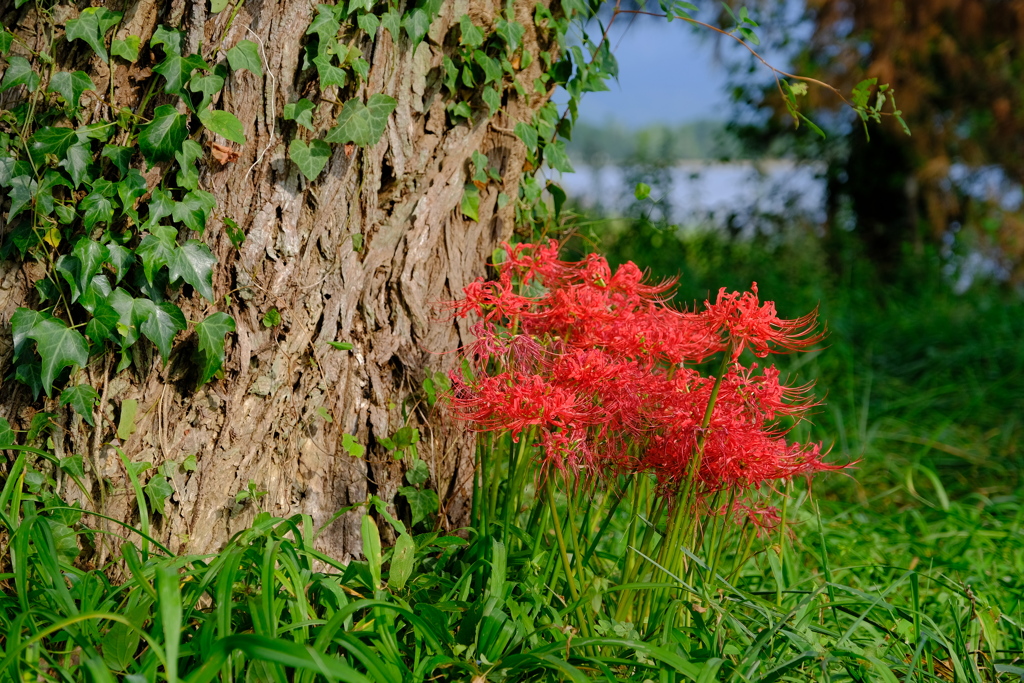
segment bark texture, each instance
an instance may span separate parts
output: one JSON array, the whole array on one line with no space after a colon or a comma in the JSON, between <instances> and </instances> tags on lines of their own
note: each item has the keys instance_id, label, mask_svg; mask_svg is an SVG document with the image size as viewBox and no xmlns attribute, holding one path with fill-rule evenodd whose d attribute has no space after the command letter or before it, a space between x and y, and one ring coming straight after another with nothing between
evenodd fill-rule
<instances>
[{"instance_id":1,"label":"bark texture","mask_svg":"<svg viewBox=\"0 0 1024 683\"><path fill-rule=\"evenodd\" d=\"M159 24L180 26L188 34L188 46L213 64L243 37L261 43L266 61L262 79L248 72L233 72L214 105L232 112L243 122L248 140L237 161L223 165L208 157L200 187L217 195L216 217L204 235L219 261L214 278L216 306L197 298L178 303L193 321L220 308L235 317L238 332L229 337L225 377L195 391L191 355L195 335L180 335L167 367L148 350L139 367L114 375L110 359L95 356L85 373L101 394L104 418L95 430L53 400L35 404L13 380L0 387L0 414L24 429L41 407L59 415L52 441L58 455L87 454L87 481L98 498L97 474L109 481L104 513L129 522L138 520L134 496L114 444L119 407L126 398L138 400L137 431L121 446L131 461L158 464L196 454L199 468L175 477L175 493L153 531L176 552L212 553L256 514L255 504L236 505L234 496L251 482L266 492L258 506L278 516L306 512L319 525L345 506L363 503L371 493L393 503L406 466L376 444L407 423L423 430L419 450L442 501L439 526L452 529L466 523L470 502L473 440L458 428L427 414L419 388L426 372L451 369L468 332L435 307L482 273L493 248L512 233L514 206L496 207L499 191L516 198L525 158L524 145L510 133L517 121L528 121L547 95L519 98L511 88L504 95L504 112L491 119L451 126L440 90L442 57L455 43L450 31L467 12L478 25L491 26L505 5L500 0L447 1L424 42L413 49L404 35L398 42L385 30L356 39L371 67L367 85L354 93L324 93L335 100L384 92L399 101L380 143L370 148L338 147L317 183L307 183L287 157L287 141L311 136L280 117L284 104L316 94L315 72L300 70L305 33L316 11L311 2L248 0L237 10L208 15L203 0L143 1L128 5L116 36L137 35L147 40ZM118 106L136 106L148 86L150 60L109 68L89 52L64 47L57 57L91 73L99 91L108 92L110 78ZM8 320L15 309L31 301L37 266L3 261L0 266L0 376L9 376L12 349ZM482 151L505 179L482 190L478 222L465 219L459 209L473 151ZM322 550L343 561L359 552L359 513L349 513L328 527L317 543ZM43 40L41 23L28 6L0 10L6 24L30 42ZM518 21L528 29L523 44L534 55L554 47L534 28L532 3L515 3ZM235 250L223 229L222 218L237 220L248 238ZM369 446L365 458L351 458L340 445L344 433ZM329 128L341 104L321 108L316 123ZM261 318L270 307L281 311L281 324L267 329ZM530 91L540 60L518 75ZM63 481L62 492L68 500L83 499L73 482ZM92 100L93 117L111 118L106 104ZM352 351L333 350L328 341L352 341ZM153 188L165 169L157 167L147 175ZM148 107L172 101L156 96ZM70 19L75 8L59 8Z\"/></svg>"}]
</instances>

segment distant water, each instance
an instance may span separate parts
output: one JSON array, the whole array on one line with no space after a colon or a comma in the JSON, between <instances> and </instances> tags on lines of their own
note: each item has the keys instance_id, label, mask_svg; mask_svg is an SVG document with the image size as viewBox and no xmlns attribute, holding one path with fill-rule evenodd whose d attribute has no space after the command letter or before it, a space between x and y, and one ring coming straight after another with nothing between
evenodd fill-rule
<instances>
[{"instance_id":1,"label":"distant water","mask_svg":"<svg viewBox=\"0 0 1024 683\"><path fill-rule=\"evenodd\" d=\"M806 220L825 222L825 184L821 176L825 169L824 163L797 163L787 159L755 162L743 161L723 163L698 161L682 162L665 170L665 176L658 182L646 181L653 187L650 199L638 206L663 206L670 222L680 224L697 221L725 224L732 216L734 220L760 216L799 216ZM562 175L561 184L571 198L585 208L596 209L613 214L622 214L636 202L634 195L635 184L629 182L627 173L621 168L612 165L599 168L577 166L576 173Z\"/></svg>"}]
</instances>

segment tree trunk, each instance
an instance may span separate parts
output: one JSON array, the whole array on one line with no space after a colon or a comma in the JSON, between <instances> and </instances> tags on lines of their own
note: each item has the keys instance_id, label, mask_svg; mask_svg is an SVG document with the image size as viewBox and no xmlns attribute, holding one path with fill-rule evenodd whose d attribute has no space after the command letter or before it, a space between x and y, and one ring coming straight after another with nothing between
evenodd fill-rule
<instances>
[{"instance_id":1,"label":"tree trunk","mask_svg":"<svg viewBox=\"0 0 1024 683\"><path fill-rule=\"evenodd\" d=\"M139 521L135 495L115 445L133 462L159 464L196 455L195 471L177 470L164 516L156 516L153 533L177 552L214 553L261 508L279 517L305 512L319 526L343 507L365 503L371 493L393 505L407 465L379 445L406 423L422 430L419 451L442 502L436 525L451 530L468 522L473 462L473 438L428 410L420 388L426 373L451 370L469 331L435 305L458 296L463 286L483 273L491 251L512 233L515 201L498 208L498 193L517 198L527 150L510 131L546 102L547 94L520 97L508 87L499 114L451 125L440 85L443 55L452 49L450 30L468 12L477 25L491 26L506 4L497 0L446 1L423 43L412 49L405 34L397 41L383 28L356 41L370 65L367 84L346 97L384 93L398 100L381 142L370 147L337 146L318 181L309 184L286 155L289 139L311 137L281 115L284 105L317 91L301 65L305 33L316 13L311 2L251 0L210 15L205 0L143 1L127 4L115 37L138 35L146 42L158 25L181 26L191 47L211 64L224 61L225 51L246 37L262 44L265 76L235 70L214 105L239 117L248 140L236 161L222 164L208 156L200 187L216 195L215 217L202 237L219 260L214 273L215 305L195 296L177 302L191 321L219 309L235 317L237 332L229 336L224 376L196 390L190 367L195 334L180 334L166 368L157 355L117 375L111 356L94 356L84 374L100 393L102 418L94 429L53 398L34 402L22 386L6 378L0 391L0 415L24 430L39 409L58 414L51 444L57 455L85 454L86 484L100 501L98 475L107 480L102 512L131 524ZM112 60L113 72L79 41L56 55L63 67L89 70L99 92L112 93L117 106L139 107L152 80L145 53L134 66ZM31 303L38 265L0 262L0 376L10 377L12 348L8 322L15 308ZM317 540L321 550L343 561L360 552L359 510L332 523ZM479 222L464 217L460 208L474 150L484 153L502 179L480 191ZM0 10L5 25L31 45L43 40L33 4ZM533 55L555 48L533 22L534 3L515 3L516 18L526 29L523 47ZM115 429L124 400L138 400L137 431L119 444ZM342 106L319 107L314 123L321 131L330 126ZM239 250L233 246L221 221L231 218L247 235ZM63 478L60 494L95 509L70 480ZM369 447L363 457L352 457L341 445L346 434ZM114 117L106 103L91 99L86 109L94 119ZM518 75L529 91L541 72L538 59ZM266 496L236 504L235 496L251 483ZM162 163L146 175L152 190L168 166ZM76 16L74 7L57 7L58 22ZM160 94L142 111L176 100ZM0 107L9 107L17 89L0 95ZM204 133L203 148L225 141ZM280 324L263 317L272 308L280 312ZM352 350L333 349L332 341L352 342Z\"/></svg>"}]
</instances>

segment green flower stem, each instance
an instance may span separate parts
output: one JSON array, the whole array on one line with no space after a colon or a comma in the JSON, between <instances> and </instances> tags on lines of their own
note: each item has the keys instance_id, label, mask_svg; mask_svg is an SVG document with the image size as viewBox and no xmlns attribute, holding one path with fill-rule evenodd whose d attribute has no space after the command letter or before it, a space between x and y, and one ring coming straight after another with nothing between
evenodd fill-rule
<instances>
[{"instance_id":1,"label":"green flower stem","mask_svg":"<svg viewBox=\"0 0 1024 683\"><path fill-rule=\"evenodd\" d=\"M578 622L585 637L591 637L589 624L579 603L580 595L576 585L575 577L562 530L557 509L553 484L553 479L549 470L544 478L548 504L552 518L552 529L554 529L563 568L571 597L576 604L575 609Z\"/></svg>"}]
</instances>

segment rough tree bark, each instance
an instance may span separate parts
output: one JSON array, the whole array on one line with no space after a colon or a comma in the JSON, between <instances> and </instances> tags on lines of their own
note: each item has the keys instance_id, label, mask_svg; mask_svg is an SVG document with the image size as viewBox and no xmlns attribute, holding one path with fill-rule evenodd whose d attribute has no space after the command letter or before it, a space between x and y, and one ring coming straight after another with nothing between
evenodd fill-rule
<instances>
[{"instance_id":1,"label":"rough tree bark","mask_svg":"<svg viewBox=\"0 0 1024 683\"><path fill-rule=\"evenodd\" d=\"M60 415L52 440L58 455L87 455L87 483L97 492L96 471L110 481L105 513L126 521L138 520L135 501L114 444L118 410L125 398L139 401L138 431L121 445L132 461L158 464L196 454L199 468L175 478L175 493L153 531L176 552L211 553L253 518L254 505L234 506L234 496L251 481L267 493L258 504L275 515L309 514L318 525L346 506L365 502L371 492L393 503L405 466L375 444L409 421L424 430L420 450L442 502L441 527L455 528L467 522L472 464L472 439L438 419L427 420L418 389L426 372L451 368L468 331L437 311L435 303L455 297L463 285L480 275L493 248L512 233L514 206L497 207L499 191L516 198L526 150L510 131L518 121L528 121L548 96L519 97L507 89L502 114L452 126L440 90L441 63L461 14L469 13L477 25L491 26L506 3L499 0L447 1L424 42L414 49L382 29L357 43L371 66L366 86L354 95L389 94L399 102L380 143L368 148L337 147L319 181L308 184L286 156L287 139L295 135L295 125L280 118L283 106L315 91L300 66L305 32L315 13L314 4L289 0L247 0L231 22L232 10L210 15L203 0L106 4L125 13L115 36L136 35L148 39L159 24L182 27L192 48L211 63L223 60L225 51L243 38L258 39L265 51L265 76L233 72L217 104L242 120L248 140L237 161L222 165L208 158L200 187L217 196L216 217L203 236L219 260L214 279L217 307L197 298L179 304L191 320L221 308L236 319L237 333L229 336L225 376L196 391L185 379L194 338L180 334L167 368L155 357L143 365L149 371L114 373L109 359L94 357L85 372L102 395L103 419L95 430L53 399L34 403L20 385L6 379L0 389L0 415L24 429L40 408ZM148 59L110 69L87 50L73 46L57 59L90 72L100 92L108 91L111 76L117 105L134 107L141 101L151 78ZM8 322L14 310L32 300L33 265L4 261L0 266L0 377L9 376L12 347ZM482 151L504 179L482 190L478 222L465 219L459 209L473 151ZM318 540L321 550L344 560L359 552L358 512L333 523ZM32 2L19 9L0 3L2 21L30 44L44 40ZM523 46L533 54L556 48L534 27L532 3L515 3L516 19L527 28ZM236 250L221 227L225 216L236 220L248 237ZM363 459L352 458L340 446L346 432L370 447ZM281 312L281 324L268 329L260 319L272 307ZM64 480L61 493L69 500L83 500L73 483ZM538 59L519 76L528 85L540 74ZM92 99L93 115L111 118L106 104ZM58 23L76 15L74 7L59 7ZM348 353L327 346L333 340L353 342ZM341 110L319 111L323 126ZM163 170L160 165L147 175L153 188ZM148 108L171 101L155 97Z\"/></svg>"}]
</instances>

